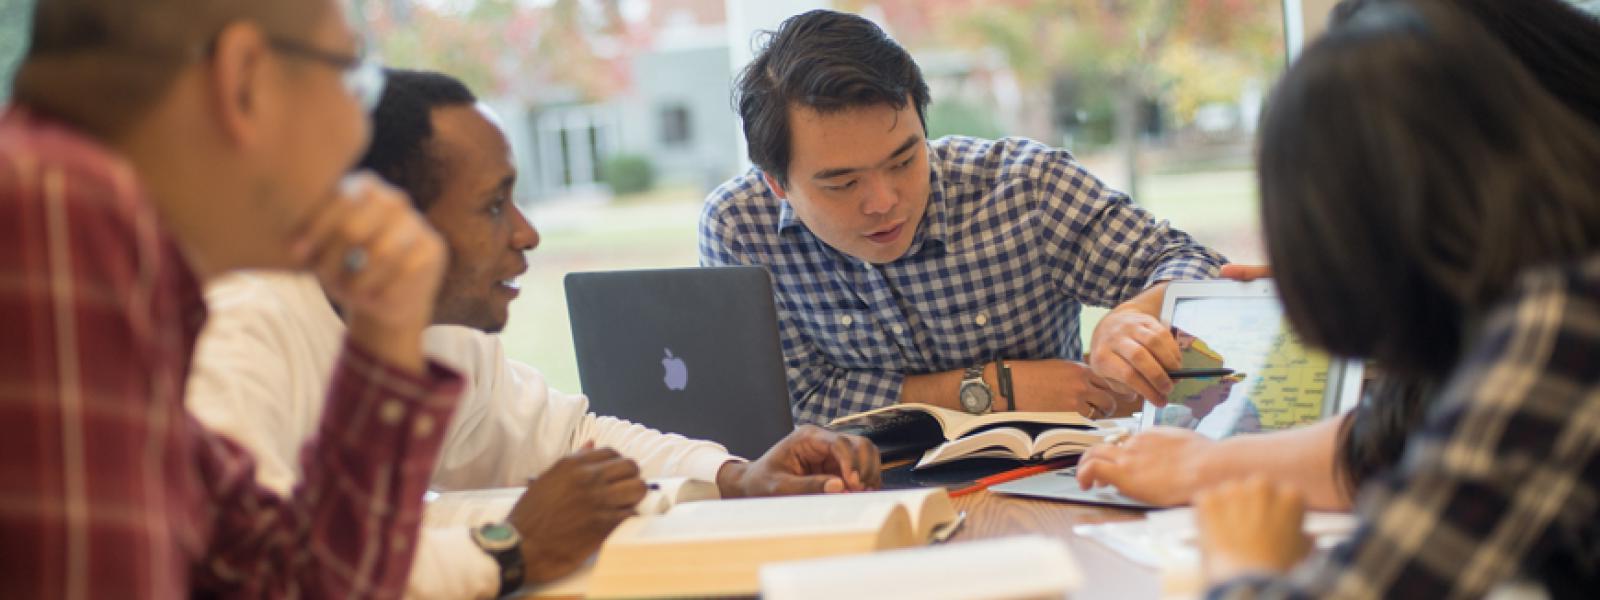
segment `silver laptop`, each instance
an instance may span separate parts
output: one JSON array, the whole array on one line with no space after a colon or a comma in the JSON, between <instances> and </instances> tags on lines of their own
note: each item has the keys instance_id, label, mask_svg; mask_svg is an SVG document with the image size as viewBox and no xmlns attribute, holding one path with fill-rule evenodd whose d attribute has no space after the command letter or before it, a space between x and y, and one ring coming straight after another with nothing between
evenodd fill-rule
<instances>
[{"instance_id":1,"label":"silver laptop","mask_svg":"<svg viewBox=\"0 0 1600 600\"><path fill-rule=\"evenodd\" d=\"M1166 293L1160 319L1174 329L1183 353L1183 370L1233 371L1228 373L1175 381L1175 388L1163 408L1147 401L1141 414L1138 429L1160 426L1184 427L1215 439L1307 425L1353 408L1360 399L1362 368L1359 361L1339 360L1304 347L1290 329L1271 281L1242 282L1210 280L1172 282ZM1124 507L1150 508L1144 503L1125 497L1109 486L1081 491L1075 478L1076 466L992 487L993 492Z\"/></svg>"},{"instance_id":2,"label":"silver laptop","mask_svg":"<svg viewBox=\"0 0 1600 600\"><path fill-rule=\"evenodd\" d=\"M735 454L754 459L793 429L770 276L760 266L576 273L567 275L565 284L581 385L596 414L622 418L666 432L719 442Z\"/></svg>"}]
</instances>

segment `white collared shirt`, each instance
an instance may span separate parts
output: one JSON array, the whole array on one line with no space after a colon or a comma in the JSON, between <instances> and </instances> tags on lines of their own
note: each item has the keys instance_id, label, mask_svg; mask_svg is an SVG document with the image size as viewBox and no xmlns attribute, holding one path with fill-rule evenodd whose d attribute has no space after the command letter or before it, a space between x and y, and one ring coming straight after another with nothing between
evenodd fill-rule
<instances>
[{"instance_id":1,"label":"white collared shirt","mask_svg":"<svg viewBox=\"0 0 1600 600\"><path fill-rule=\"evenodd\" d=\"M295 274L251 273L226 277L208 288L206 296L210 314L196 351L186 394L188 409L208 427L239 442L257 455L259 482L283 494L300 480L299 450L319 422L331 370L347 331L313 276ZM587 397L551 390L537 369L506 358L499 338L465 327L437 326L427 329L424 342L426 354L462 372L468 384L448 430L432 484L438 490L520 486L590 440L637 461L646 478L681 476L713 481L722 464L734 459L721 445L658 432L623 420L589 414ZM408 598L491 598L498 592L499 567L471 541L467 524L423 531L408 584Z\"/></svg>"}]
</instances>

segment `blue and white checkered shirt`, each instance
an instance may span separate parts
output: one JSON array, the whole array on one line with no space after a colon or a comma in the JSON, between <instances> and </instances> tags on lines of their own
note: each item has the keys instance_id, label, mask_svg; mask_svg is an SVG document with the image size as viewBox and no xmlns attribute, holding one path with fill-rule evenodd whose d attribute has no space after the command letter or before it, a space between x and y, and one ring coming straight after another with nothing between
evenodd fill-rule
<instances>
[{"instance_id":1,"label":"blue and white checkered shirt","mask_svg":"<svg viewBox=\"0 0 1600 600\"><path fill-rule=\"evenodd\" d=\"M772 272L792 408L798 423L816 423L898 402L904 376L962 369L997 359L1082 359L1078 320L1082 305L1115 306L1160 281L1212 277L1225 259L1100 183L1065 151L1017 137L994 141L952 136L929 142L931 191L927 210L906 255L890 264L872 265L839 252L818 239L767 186L756 168L712 191L701 219L700 252L703 266L760 265Z\"/></svg>"}]
</instances>

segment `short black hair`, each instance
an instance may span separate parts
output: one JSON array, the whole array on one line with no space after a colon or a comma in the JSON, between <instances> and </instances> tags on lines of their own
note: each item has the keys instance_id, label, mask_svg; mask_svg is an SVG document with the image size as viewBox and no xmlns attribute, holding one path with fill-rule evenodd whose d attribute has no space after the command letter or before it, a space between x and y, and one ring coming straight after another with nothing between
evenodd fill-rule
<instances>
[{"instance_id":1,"label":"short black hair","mask_svg":"<svg viewBox=\"0 0 1600 600\"><path fill-rule=\"evenodd\" d=\"M825 114L846 109L882 105L903 109L909 100L926 130L926 109L931 97L928 86L910 54L874 23L858 15L818 9L788 18L776 30L763 33L769 38L751 63L741 72L736 83L734 103L741 118L750 161L784 186L788 186L788 169L791 158L791 131L788 112L791 105L803 106Z\"/></svg>"},{"instance_id":2,"label":"short black hair","mask_svg":"<svg viewBox=\"0 0 1600 600\"><path fill-rule=\"evenodd\" d=\"M372 140L358 167L372 171L408 193L419 210L426 210L441 192L438 162L428 151L428 142L433 138L432 111L437 108L470 105L478 102L475 96L459 79L437 72L397 69L385 69L386 85L381 99L372 115Z\"/></svg>"}]
</instances>

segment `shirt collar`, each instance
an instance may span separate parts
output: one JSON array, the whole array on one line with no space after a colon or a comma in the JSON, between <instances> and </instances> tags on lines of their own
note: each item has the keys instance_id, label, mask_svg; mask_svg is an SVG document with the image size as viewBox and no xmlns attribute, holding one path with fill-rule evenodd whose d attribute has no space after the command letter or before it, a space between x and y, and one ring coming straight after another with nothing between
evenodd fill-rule
<instances>
[{"instance_id":1,"label":"shirt collar","mask_svg":"<svg viewBox=\"0 0 1600 600\"><path fill-rule=\"evenodd\" d=\"M916 236L908 249L906 256L914 256L926 250L930 252L945 247L948 232L947 211L944 192L942 166L935 158L930 145L928 160L930 167L929 195L921 224L918 228Z\"/></svg>"},{"instance_id":2,"label":"shirt collar","mask_svg":"<svg viewBox=\"0 0 1600 600\"><path fill-rule=\"evenodd\" d=\"M908 249L907 256L915 255L925 248L943 247L946 242L948 227L946 219L947 210L945 206L943 184L943 167L935 158L930 144L928 151L930 190L924 216L912 244ZM780 234L803 225L797 218L791 205L786 198L780 198L780 211L776 229ZM761 180L761 185L766 185L764 176ZM767 189L776 196L776 190Z\"/></svg>"}]
</instances>

